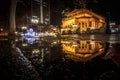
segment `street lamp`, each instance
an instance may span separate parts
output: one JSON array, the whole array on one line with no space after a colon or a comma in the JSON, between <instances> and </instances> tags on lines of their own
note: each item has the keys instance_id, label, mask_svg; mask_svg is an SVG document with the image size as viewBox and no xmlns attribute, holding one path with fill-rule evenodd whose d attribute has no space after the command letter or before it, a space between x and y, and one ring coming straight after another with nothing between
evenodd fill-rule
<instances>
[{"instance_id":1,"label":"street lamp","mask_svg":"<svg viewBox=\"0 0 120 80\"><path fill-rule=\"evenodd\" d=\"M3 28L1 28L0 30L2 33L3 29Z\"/></svg>"},{"instance_id":2,"label":"street lamp","mask_svg":"<svg viewBox=\"0 0 120 80\"><path fill-rule=\"evenodd\" d=\"M36 16L32 16L31 21L31 23L36 24L40 23L39 22L39 18Z\"/></svg>"},{"instance_id":3,"label":"street lamp","mask_svg":"<svg viewBox=\"0 0 120 80\"><path fill-rule=\"evenodd\" d=\"M31 19L31 22L35 24L38 24L39 20L37 19Z\"/></svg>"},{"instance_id":4,"label":"street lamp","mask_svg":"<svg viewBox=\"0 0 120 80\"><path fill-rule=\"evenodd\" d=\"M21 27L22 31L23 32L28 29L27 28L26 26L23 26Z\"/></svg>"},{"instance_id":5,"label":"street lamp","mask_svg":"<svg viewBox=\"0 0 120 80\"><path fill-rule=\"evenodd\" d=\"M24 26L23 25L22 30L26 30L27 28L28 27Z\"/></svg>"}]
</instances>

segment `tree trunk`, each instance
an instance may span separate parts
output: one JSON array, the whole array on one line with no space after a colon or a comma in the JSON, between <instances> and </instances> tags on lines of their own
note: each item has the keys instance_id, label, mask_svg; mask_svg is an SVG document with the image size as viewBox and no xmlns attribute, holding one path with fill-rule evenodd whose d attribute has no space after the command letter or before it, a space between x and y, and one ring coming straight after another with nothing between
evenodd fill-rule
<instances>
[{"instance_id":1,"label":"tree trunk","mask_svg":"<svg viewBox=\"0 0 120 80\"><path fill-rule=\"evenodd\" d=\"M16 9L17 0L11 0L10 11L10 20L9 18L10 26L10 33L13 34L15 33L16 29L16 23L15 19Z\"/></svg>"}]
</instances>

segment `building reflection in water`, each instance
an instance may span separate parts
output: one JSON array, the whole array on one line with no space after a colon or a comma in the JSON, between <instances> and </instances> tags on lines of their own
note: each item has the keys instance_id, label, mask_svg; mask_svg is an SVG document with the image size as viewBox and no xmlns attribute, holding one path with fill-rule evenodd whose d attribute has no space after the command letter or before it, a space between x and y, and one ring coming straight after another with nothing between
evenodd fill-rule
<instances>
[{"instance_id":1,"label":"building reflection in water","mask_svg":"<svg viewBox=\"0 0 120 80\"><path fill-rule=\"evenodd\" d=\"M26 56L32 60L32 61L35 60L35 62L40 62L38 63L47 62L56 61L54 60L69 58L75 61L87 62L85 61L90 60L91 60L91 59L104 53L105 49L105 45L104 43L100 41L88 40L81 40L77 39L77 40L72 39L66 40L52 39L38 38L40 39L35 38L33 39L29 38L31 39L22 39L20 43L20 40L16 40L17 42L17 46L19 46L23 52L24 52ZM33 41L30 41L31 40Z\"/></svg>"},{"instance_id":2,"label":"building reflection in water","mask_svg":"<svg viewBox=\"0 0 120 80\"><path fill-rule=\"evenodd\" d=\"M104 52L105 47L104 49L105 45L100 41L88 40L64 40L60 41L62 42L63 51L68 54L66 54L67 57L73 59L71 60L86 62L86 61L91 59L97 56L103 54L101 53L105 53Z\"/></svg>"},{"instance_id":3,"label":"building reflection in water","mask_svg":"<svg viewBox=\"0 0 120 80\"><path fill-rule=\"evenodd\" d=\"M106 53L109 48L112 45L109 43L107 43L103 41L86 40L74 39L59 39L41 38L35 38L35 42L34 40L32 44L28 43L31 42L23 38L19 38L21 39L16 39L13 43L14 46L20 48L21 52L20 54L21 54L29 60L30 60L30 63L35 66L36 70L40 73L40 76L42 73L43 80L104 80L101 78L103 78L109 75L110 74L108 73L113 74L113 72L117 73L116 70L116 66L110 58L103 59L104 56L107 56ZM9 41L5 41L5 43L1 42L1 46L4 46L4 50L0 49L2 52L7 51L5 56L10 59L4 59L6 60L4 61L11 59L13 60L17 60L16 62L19 67L14 70L19 73L16 69L17 69L25 66L19 66L19 64L17 61L19 60L19 55L17 54L15 52L14 56L7 56L9 54L9 53L6 49L11 46L4 45L8 42ZM11 63L11 65L15 66L14 63ZM109 79L105 79L108 80L112 77L110 75ZM2 60L4 57L1 56ZM15 54L16 54L18 56L16 57ZM1 53L1 55L5 55L3 54ZM17 58L15 59L13 59L11 58ZM28 70L26 71L30 73ZM14 69L13 66L12 69ZM22 69L21 69L19 70L24 70ZM9 70L8 72L10 73ZM23 63L25 63L24 61ZM85 65L84 63L85 61ZM11 55L11 52L10 54ZM2 65L2 62L1 63ZM45 63L47 64L44 64ZM114 78L114 75L113 76ZM18 58L18 60L17 59Z\"/></svg>"}]
</instances>

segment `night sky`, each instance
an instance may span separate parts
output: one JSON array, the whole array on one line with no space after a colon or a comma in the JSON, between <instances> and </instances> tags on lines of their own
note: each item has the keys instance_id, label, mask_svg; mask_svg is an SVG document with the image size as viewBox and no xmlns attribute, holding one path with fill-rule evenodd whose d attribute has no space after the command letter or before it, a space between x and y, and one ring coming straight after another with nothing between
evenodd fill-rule
<instances>
[{"instance_id":1,"label":"night sky","mask_svg":"<svg viewBox=\"0 0 120 80\"><path fill-rule=\"evenodd\" d=\"M86 8L93 11L94 12L103 16L104 17L110 17L111 22L112 21L116 21L114 22L120 23L119 18L120 20L120 10L119 12L120 8L118 2L120 0L87 0L86 4ZM75 0L51 0L51 17L53 18L51 22L51 24L56 25L60 25L61 23L61 11L64 9L69 8L72 12L73 8L74 10L76 5L74 3ZM0 24L4 24L2 23L7 24L5 23L10 24L8 23L9 19L9 15L10 1L8 0L0 0ZM20 10L16 10L20 12L18 13L22 12L22 7ZM29 1L31 0L29 0L22 0L26 2ZM24 15L24 13L21 13L21 15ZM18 15L20 14L15 14ZM25 11L24 9L23 11Z\"/></svg>"}]
</instances>

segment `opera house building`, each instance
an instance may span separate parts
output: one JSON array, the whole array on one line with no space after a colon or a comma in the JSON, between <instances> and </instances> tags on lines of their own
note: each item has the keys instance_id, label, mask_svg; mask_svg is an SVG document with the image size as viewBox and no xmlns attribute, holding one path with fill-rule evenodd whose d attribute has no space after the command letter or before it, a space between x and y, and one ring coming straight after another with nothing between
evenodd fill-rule
<instances>
[{"instance_id":1,"label":"opera house building","mask_svg":"<svg viewBox=\"0 0 120 80\"><path fill-rule=\"evenodd\" d=\"M66 15L66 17L62 19L62 21L61 34L77 34L81 33L79 34L84 33L105 33L106 27L106 22L104 17L95 13L90 10L86 9L76 9Z\"/></svg>"}]
</instances>

